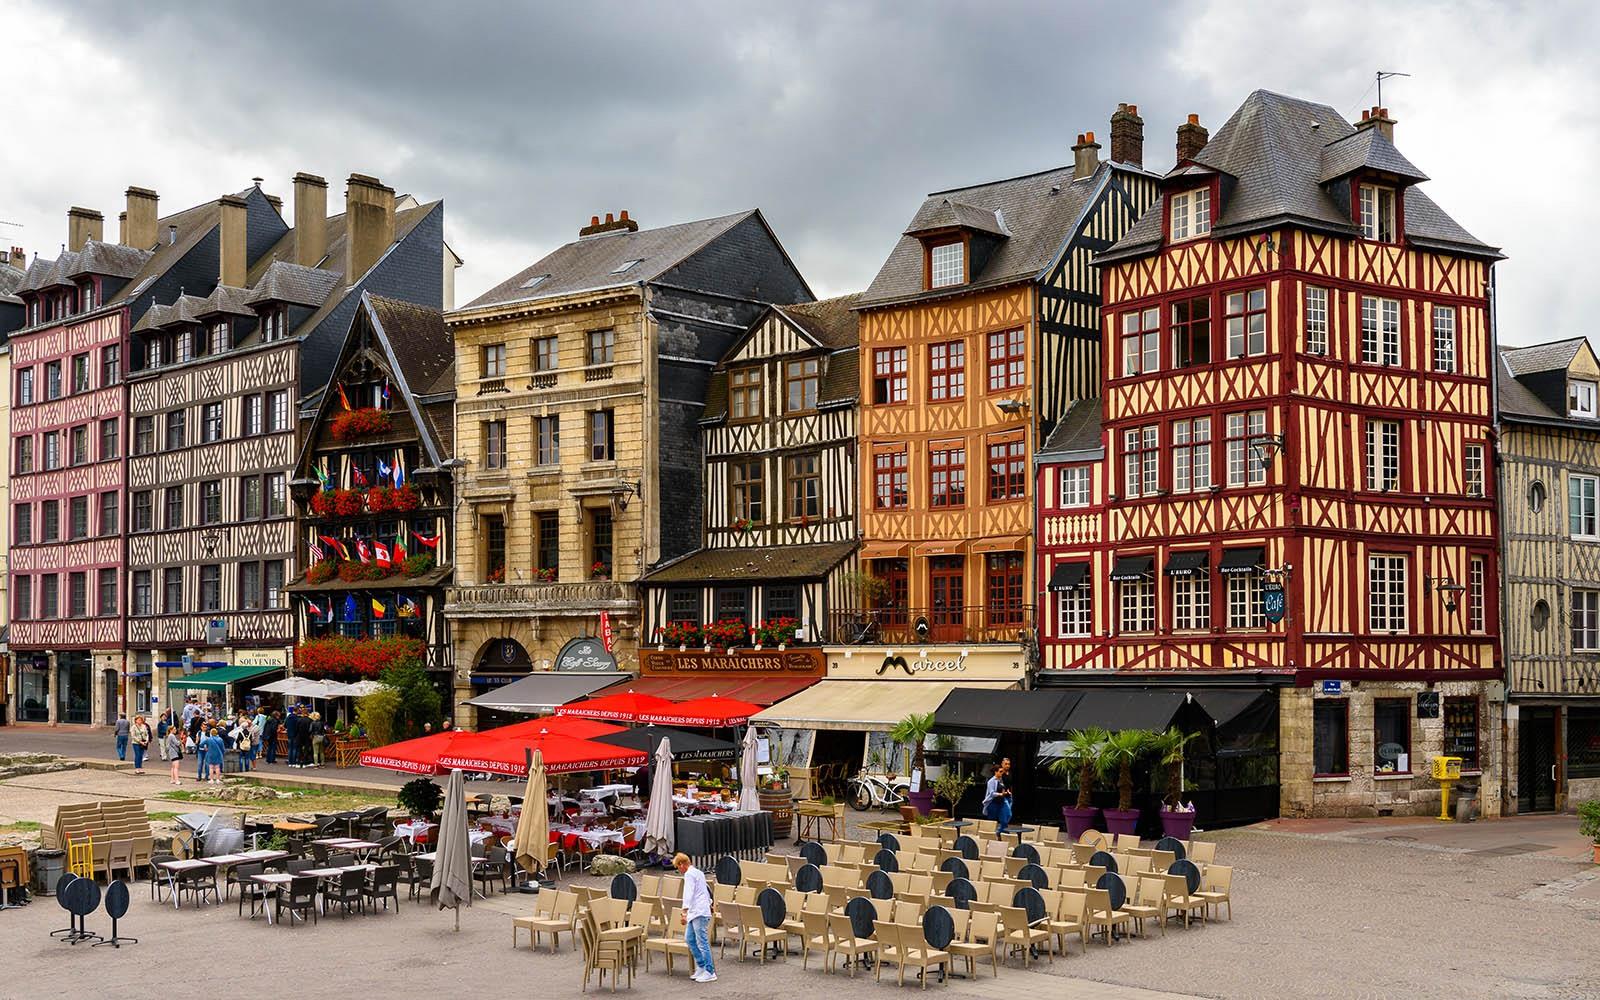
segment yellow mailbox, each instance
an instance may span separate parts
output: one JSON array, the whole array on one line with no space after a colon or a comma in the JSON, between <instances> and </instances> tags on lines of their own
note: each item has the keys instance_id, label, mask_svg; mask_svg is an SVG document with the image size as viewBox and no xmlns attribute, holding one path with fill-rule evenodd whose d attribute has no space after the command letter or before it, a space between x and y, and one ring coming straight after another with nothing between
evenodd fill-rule
<instances>
[{"instance_id":1,"label":"yellow mailbox","mask_svg":"<svg viewBox=\"0 0 1600 1000\"><path fill-rule=\"evenodd\" d=\"M1450 791L1453 783L1461 779L1462 758L1458 756L1440 755L1432 758L1432 777L1441 784L1441 812L1437 818L1442 821L1450 821L1449 804Z\"/></svg>"}]
</instances>

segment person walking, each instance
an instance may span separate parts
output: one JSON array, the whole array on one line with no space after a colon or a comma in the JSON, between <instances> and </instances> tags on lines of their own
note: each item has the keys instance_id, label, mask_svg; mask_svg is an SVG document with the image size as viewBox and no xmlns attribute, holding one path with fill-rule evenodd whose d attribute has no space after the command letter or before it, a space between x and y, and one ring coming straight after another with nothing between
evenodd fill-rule
<instances>
[{"instance_id":1,"label":"person walking","mask_svg":"<svg viewBox=\"0 0 1600 1000\"><path fill-rule=\"evenodd\" d=\"M135 767L133 773L138 774L144 774L144 760L149 748L152 736L151 730L144 717L136 716L130 729L130 740L133 750Z\"/></svg>"},{"instance_id":2,"label":"person walking","mask_svg":"<svg viewBox=\"0 0 1600 1000\"><path fill-rule=\"evenodd\" d=\"M300 718L292 707L287 710L282 725L286 734L287 754L287 765L292 768L299 766L299 740Z\"/></svg>"},{"instance_id":3,"label":"person walking","mask_svg":"<svg viewBox=\"0 0 1600 1000\"><path fill-rule=\"evenodd\" d=\"M319 712L311 712L309 731L312 750L312 757L315 767L322 767L324 763L324 747L326 731Z\"/></svg>"},{"instance_id":4,"label":"person walking","mask_svg":"<svg viewBox=\"0 0 1600 1000\"><path fill-rule=\"evenodd\" d=\"M170 764L172 786L181 785L179 771L183 755L184 738L181 729L175 726L168 729L163 745L166 757Z\"/></svg>"},{"instance_id":5,"label":"person walking","mask_svg":"<svg viewBox=\"0 0 1600 1000\"><path fill-rule=\"evenodd\" d=\"M1008 782L1009 759L1003 759L995 767L987 782L982 806L984 818L996 821L998 832L1004 833L1008 824L1010 812L1009 804L1010 790Z\"/></svg>"},{"instance_id":6,"label":"person walking","mask_svg":"<svg viewBox=\"0 0 1600 1000\"><path fill-rule=\"evenodd\" d=\"M692 864L691 860L685 853L677 853L673 860L674 866L683 878L681 919L686 927L686 941L696 967L691 979L697 983L717 982L709 935L709 926L712 910L712 901L704 873Z\"/></svg>"},{"instance_id":7,"label":"person walking","mask_svg":"<svg viewBox=\"0 0 1600 1000\"><path fill-rule=\"evenodd\" d=\"M224 743L218 729L212 728L205 742L207 769L209 773L209 779L212 784L220 784L222 780L224 755Z\"/></svg>"},{"instance_id":8,"label":"person walking","mask_svg":"<svg viewBox=\"0 0 1600 1000\"><path fill-rule=\"evenodd\" d=\"M129 742L130 730L130 724L125 713L119 713L114 729L116 750L118 761L126 761L126 754Z\"/></svg>"},{"instance_id":9,"label":"person walking","mask_svg":"<svg viewBox=\"0 0 1600 1000\"><path fill-rule=\"evenodd\" d=\"M249 772L252 768L255 751L254 725L251 719L247 716L240 720L235 744L239 754L241 772Z\"/></svg>"}]
</instances>

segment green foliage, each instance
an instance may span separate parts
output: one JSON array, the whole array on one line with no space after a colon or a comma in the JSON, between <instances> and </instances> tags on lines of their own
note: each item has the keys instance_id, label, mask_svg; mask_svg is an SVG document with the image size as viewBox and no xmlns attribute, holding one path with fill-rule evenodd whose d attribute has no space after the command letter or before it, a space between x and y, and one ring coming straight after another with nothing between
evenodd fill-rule
<instances>
[{"instance_id":1,"label":"green foliage","mask_svg":"<svg viewBox=\"0 0 1600 1000\"><path fill-rule=\"evenodd\" d=\"M397 688L385 686L358 699L356 703L356 718L362 728L367 732L370 746L377 747L393 742L396 720L402 706L402 694Z\"/></svg>"},{"instance_id":2,"label":"green foliage","mask_svg":"<svg viewBox=\"0 0 1600 1000\"><path fill-rule=\"evenodd\" d=\"M436 783L427 778L416 778L402 786L397 795L397 802L412 816L422 818L431 818L437 815L441 807L444 793Z\"/></svg>"},{"instance_id":3,"label":"green foliage","mask_svg":"<svg viewBox=\"0 0 1600 1000\"><path fill-rule=\"evenodd\" d=\"M1109 778L1113 773L1117 775L1119 798L1118 810L1128 810L1132 808L1133 792L1133 767L1136 762L1150 753L1154 734L1148 730L1128 729L1115 732L1102 745L1099 764L1102 775Z\"/></svg>"},{"instance_id":4,"label":"green foliage","mask_svg":"<svg viewBox=\"0 0 1600 1000\"><path fill-rule=\"evenodd\" d=\"M442 700L424 666L420 657L402 657L384 670L378 679L398 693L400 704L394 715L390 733L391 739L415 737L422 734L424 724L431 723L437 728L442 721Z\"/></svg>"},{"instance_id":5,"label":"green foliage","mask_svg":"<svg viewBox=\"0 0 1600 1000\"><path fill-rule=\"evenodd\" d=\"M944 773L932 783L932 790L937 798L948 803L953 812L966 791L974 785L976 779L971 775L965 774L953 766L946 769Z\"/></svg>"},{"instance_id":6,"label":"green foliage","mask_svg":"<svg viewBox=\"0 0 1600 1000\"><path fill-rule=\"evenodd\" d=\"M1182 768L1187 745L1199 737L1198 733L1185 734L1175 728L1169 728L1165 732L1149 734L1149 751L1166 770L1166 777L1164 802L1170 806L1176 806L1182 800Z\"/></svg>"},{"instance_id":7,"label":"green foliage","mask_svg":"<svg viewBox=\"0 0 1600 1000\"><path fill-rule=\"evenodd\" d=\"M911 713L898 721L888 733L889 739L907 748L910 756L911 773L921 773L924 765L924 745L934 722L933 713Z\"/></svg>"},{"instance_id":8,"label":"green foliage","mask_svg":"<svg viewBox=\"0 0 1600 1000\"><path fill-rule=\"evenodd\" d=\"M1600 800L1592 800L1581 803L1577 808L1579 819L1579 829L1581 834L1589 838L1596 844L1600 844Z\"/></svg>"},{"instance_id":9,"label":"green foliage","mask_svg":"<svg viewBox=\"0 0 1600 1000\"><path fill-rule=\"evenodd\" d=\"M881 604L888 594L888 584L885 580L865 571L850 571L839 576L840 583L846 592L854 595L862 608L874 607Z\"/></svg>"},{"instance_id":10,"label":"green foliage","mask_svg":"<svg viewBox=\"0 0 1600 1000\"><path fill-rule=\"evenodd\" d=\"M1064 780L1077 779L1077 808L1087 809L1092 807L1092 797L1100 764L1102 748L1111 735L1098 727L1073 731L1065 742L1063 756L1050 765L1051 774Z\"/></svg>"}]
</instances>

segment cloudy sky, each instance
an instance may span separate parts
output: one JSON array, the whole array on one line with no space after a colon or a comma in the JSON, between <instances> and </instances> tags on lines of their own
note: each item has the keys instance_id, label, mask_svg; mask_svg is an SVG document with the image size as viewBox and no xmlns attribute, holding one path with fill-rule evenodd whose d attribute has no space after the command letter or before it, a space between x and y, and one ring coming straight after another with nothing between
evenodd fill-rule
<instances>
[{"instance_id":1,"label":"cloudy sky","mask_svg":"<svg viewBox=\"0 0 1600 1000\"><path fill-rule=\"evenodd\" d=\"M1410 72L1384 86L1401 149L1434 179L1427 190L1470 231L1511 255L1500 271L1502 340L1514 344L1592 331L1600 296L1586 237L1600 227L1600 209L1587 190L1600 145L1600 64L1585 51L1600 32L1600 16L1589 2L1287 5L1277 2L1082 5L1063 3L549 3L159 2L6 0L0 10L6 125L0 158L0 240L53 255L65 237L65 209L74 203L104 211L112 234L127 185L157 188L164 213L243 188L254 175L284 197L297 169L329 177L335 205L349 172L374 173L400 191L446 201L448 238L467 261L458 278L461 303L570 238L592 214L626 208L648 227L760 206L820 295L864 288L926 191L1067 164L1077 131L1102 131L1118 100L1138 104L1146 121L1146 165L1171 166L1173 128L1190 112L1215 129L1253 88L1268 88L1324 102L1353 117L1372 102L1373 71Z\"/></svg>"}]
</instances>

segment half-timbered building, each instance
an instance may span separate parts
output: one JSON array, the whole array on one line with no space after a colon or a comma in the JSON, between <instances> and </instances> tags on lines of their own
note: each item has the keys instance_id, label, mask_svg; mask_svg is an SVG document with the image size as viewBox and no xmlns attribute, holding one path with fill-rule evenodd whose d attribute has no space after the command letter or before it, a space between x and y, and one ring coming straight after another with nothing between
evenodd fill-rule
<instances>
[{"instance_id":1,"label":"half-timbered building","mask_svg":"<svg viewBox=\"0 0 1600 1000\"><path fill-rule=\"evenodd\" d=\"M1216 770L1211 791L1255 789L1262 814L1418 813L1438 809L1438 786L1428 775L1431 755L1455 753L1482 787L1485 812L1498 808L1499 628L1494 484L1486 465L1492 431L1490 273L1499 252L1470 235L1416 186L1427 178L1394 146L1393 120L1376 108L1352 126L1327 106L1258 90L1210 140L1194 116L1178 130L1177 165L1162 179L1160 199L1100 261L1104 296L1102 401L1040 469L1040 579L1050 608L1042 627L1047 680L1087 685L1132 675L1151 697L1173 705L1202 685L1242 688L1212 720L1250 766ZM1247 731L1226 729L1241 712L1255 717Z\"/></svg>"}]
</instances>

